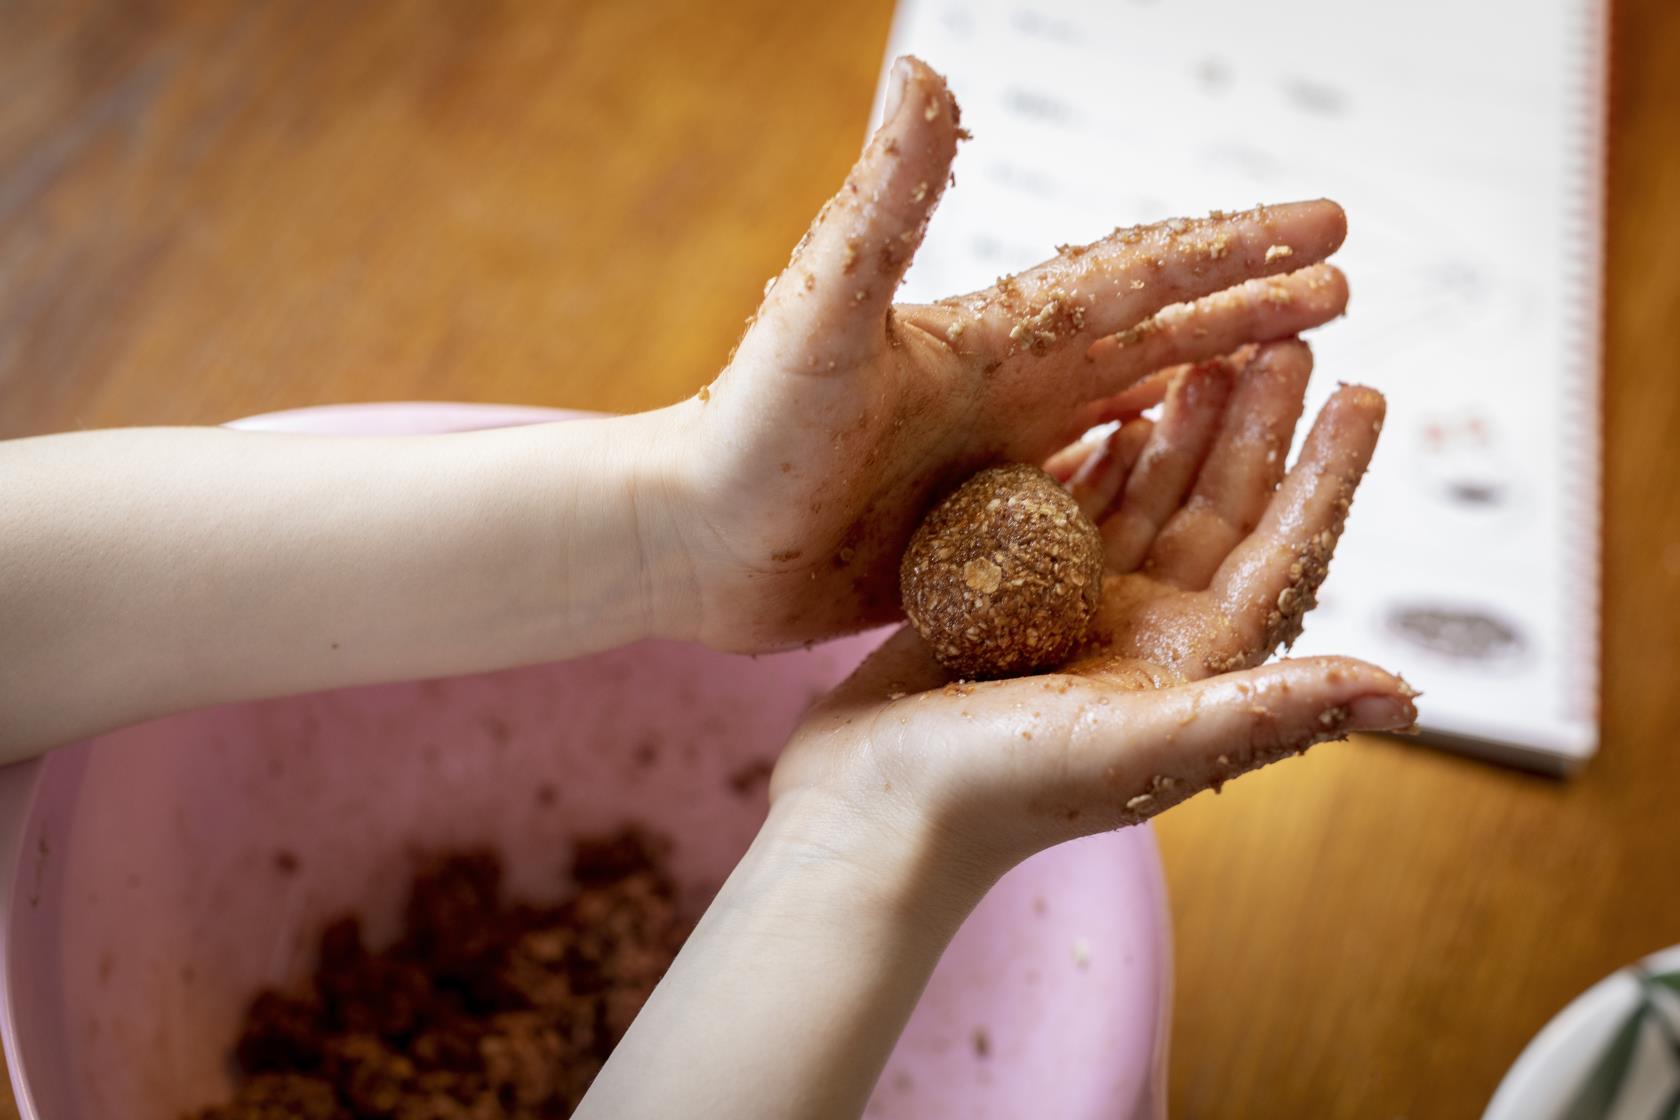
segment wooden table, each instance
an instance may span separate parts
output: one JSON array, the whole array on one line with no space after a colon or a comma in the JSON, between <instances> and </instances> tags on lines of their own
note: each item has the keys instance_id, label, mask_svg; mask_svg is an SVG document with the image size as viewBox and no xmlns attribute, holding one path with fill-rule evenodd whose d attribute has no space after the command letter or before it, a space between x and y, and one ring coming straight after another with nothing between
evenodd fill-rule
<instances>
[{"instance_id":1,"label":"wooden table","mask_svg":"<svg viewBox=\"0 0 1680 1120\"><path fill-rule=\"evenodd\" d=\"M334 401L422 398L527 402L629 411L678 399L710 378L812 213L843 176L861 141L891 10L889 0L819 6L755 0L716 5L157 3L0 0L0 437L118 424L209 423L264 410ZM1577 780L1563 785L1392 742L1361 741L1276 768L1170 814L1160 825L1177 920L1178 982L1172 1092L1178 1117L1472 1117L1527 1039L1562 1004L1607 971L1680 938L1680 485L1680 4L1629 0L1617 6L1608 314L1603 753Z\"/></svg>"}]
</instances>

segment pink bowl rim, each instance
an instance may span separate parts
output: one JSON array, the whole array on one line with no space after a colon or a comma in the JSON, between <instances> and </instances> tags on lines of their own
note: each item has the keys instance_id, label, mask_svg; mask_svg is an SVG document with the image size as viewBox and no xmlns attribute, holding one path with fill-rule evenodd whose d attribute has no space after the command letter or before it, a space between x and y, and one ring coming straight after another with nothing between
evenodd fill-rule
<instances>
[{"instance_id":1,"label":"pink bowl rim","mask_svg":"<svg viewBox=\"0 0 1680 1120\"><path fill-rule=\"evenodd\" d=\"M290 432L309 434L435 434L481 430L601 416L605 413L548 407L465 402L395 401L317 406L262 413L228 422L224 427L249 431Z\"/></svg>"}]
</instances>

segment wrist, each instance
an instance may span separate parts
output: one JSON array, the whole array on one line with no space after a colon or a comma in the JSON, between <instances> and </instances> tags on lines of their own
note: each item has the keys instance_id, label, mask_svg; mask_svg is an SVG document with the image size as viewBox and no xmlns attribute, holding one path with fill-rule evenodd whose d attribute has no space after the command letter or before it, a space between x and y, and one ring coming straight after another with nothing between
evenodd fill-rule
<instances>
[{"instance_id":1,"label":"wrist","mask_svg":"<svg viewBox=\"0 0 1680 1120\"><path fill-rule=\"evenodd\" d=\"M935 956L1004 870L971 858L940 829L916 815L901 815L885 796L879 811L862 812L816 791L798 790L777 796L748 857L762 884L785 892L801 913L926 935L937 941Z\"/></svg>"},{"instance_id":2,"label":"wrist","mask_svg":"<svg viewBox=\"0 0 1680 1120\"><path fill-rule=\"evenodd\" d=\"M674 1115L681 1112L807 1118L861 1115L877 1077L947 944L984 888L951 883L937 873L938 861L916 844L891 842L879 832L851 828L823 798L797 793L778 799L758 836L728 878L591 1089L579 1116ZM688 1072L682 1079L648 1078L646 1070L676 1061Z\"/></svg>"},{"instance_id":3,"label":"wrist","mask_svg":"<svg viewBox=\"0 0 1680 1120\"><path fill-rule=\"evenodd\" d=\"M685 535L693 501L691 479L695 449L684 425L683 405L618 417L609 421L611 432L601 452L603 461L612 463L615 488L628 515L623 556L634 558L643 638L697 640L700 630L702 588Z\"/></svg>"},{"instance_id":4,"label":"wrist","mask_svg":"<svg viewBox=\"0 0 1680 1120\"><path fill-rule=\"evenodd\" d=\"M553 534L548 578L557 589L558 624L569 632L596 636L589 644L599 649L651 638L690 638L696 629L696 579L682 542L679 522L684 505L686 453L672 408L647 413L584 419L530 429L533 474L545 480L546 521Z\"/></svg>"}]
</instances>

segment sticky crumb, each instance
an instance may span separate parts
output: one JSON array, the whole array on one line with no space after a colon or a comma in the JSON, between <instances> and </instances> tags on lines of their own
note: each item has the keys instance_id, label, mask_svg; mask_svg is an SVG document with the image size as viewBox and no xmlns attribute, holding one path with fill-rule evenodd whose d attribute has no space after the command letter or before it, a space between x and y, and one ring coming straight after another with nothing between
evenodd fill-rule
<instances>
[{"instance_id":1,"label":"sticky crumb","mask_svg":"<svg viewBox=\"0 0 1680 1120\"><path fill-rule=\"evenodd\" d=\"M728 785L736 795L745 797L753 795L760 789L768 786L774 763L767 759L749 761L731 773L728 779Z\"/></svg>"},{"instance_id":2,"label":"sticky crumb","mask_svg":"<svg viewBox=\"0 0 1680 1120\"><path fill-rule=\"evenodd\" d=\"M848 240L844 247L842 255L842 272L849 274L855 269L858 257L855 238Z\"/></svg>"},{"instance_id":3,"label":"sticky crumb","mask_svg":"<svg viewBox=\"0 0 1680 1120\"><path fill-rule=\"evenodd\" d=\"M931 122L939 117L940 111L937 100L930 99L924 109L924 120Z\"/></svg>"},{"instance_id":4,"label":"sticky crumb","mask_svg":"<svg viewBox=\"0 0 1680 1120\"><path fill-rule=\"evenodd\" d=\"M1021 318L1012 328L1009 335L1011 341L1041 356L1065 332L1076 333L1084 328L1085 308L1070 301L1065 290L1058 288L1052 290L1046 303L1036 311Z\"/></svg>"},{"instance_id":5,"label":"sticky crumb","mask_svg":"<svg viewBox=\"0 0 1680 1120\"><path fill-rule=\"evenodd\" d=\"M710 400L711 394L709 386L702 386L698 393L698 399L703 403Z\"/></svg>"},{"instance_id":6,"label":"sticky crumb","mask_svg":"<svg viewBox=\"0 0 1680 1120\"><path fill-rule=\"evenodd\" d=\"M888 694L888 701L896 701L904 698L908 693L901 691L896 691Z\"/></svg>"},{"instance_id":7,"label":"sticky crumb","mask_svg":"<svg viewBox=\"0 0 1680 1120\"><path fill-rule=\"evenodd\" d=\"M803 280L803 286L806 291L814 290L816 284L814 276L810 273L805 273Z\"/></svg>"},{"instance_id":8,"label":"sticky crumb","mask_svg":"<svg viewBox=\"0 0 1680 1120\"><path fill-rule=\"evenodd\" d=\"M855 292L854 297L855 301L860 303L866 301L869 297L869 290L860 288Z\"/></svg>"},{"instance_id":9,"label":"sticky crumb","mask_svg":"<svg viewBox=\"0 0 1680 1120\"><path fill-rule=\"evenodd\" d=\"M1290 305L1293 301L1293 296L1287 285L1277 282L1266 284L1265 293L1265 298L1268 303L1280 307Z\"/></svg>"},{"instance_id":10,"label":"sticky crumb","mask_svg":"<svg viewBox=\"0 0 1680 1120\"><path fill-rule=\"evenodd\" d=\"M1146 282L1141 279L1135 279L1131 281L1129 286L1132 291L1140 291L1146 288Z\"/></svg>"},{"instance_id":11,"label":"sticky crumb","mask_svg":"<svg viewBox=\"0 0 1680 1120\"><path fill-rule=\"evenodd\" d=\"M1145 793L1130 798L1126 803L1126 808L1131 811L1138 812L1144 811L1153 805L1154 799L1153 794Z\"/></svg>"},{"instance_id":12,"label":"sticky crumb","mask_svg":"<svg viewBox=\"0 0 1680 1120\"><path fill-rule=\"evenodd\" d=\"M1160 320L1152 318L1139 323L1113 336L1117 346L1121 348L1135 344L1159 332L1162 328Z\"/></svg>"},{"instance_id":13,"label":"sticky crumb","mask_svg":"<svg viewBox=\"0 0 1680 1120\"><path fill-rule=\"evenodd\" d=\"M1265 255L1265 262L1269 263L1292 256L1293 252L1291 247L1281 244L1275 244L1267 248Z\"/></svg>"},{"instance_id":14,"label":"sticky crumb","mask_svg":"<svg viewBox=\"0 0 1680 1120\"><path fill-rule=\"evenodd\" d=\"M661 752L661 742L657 736L650 735L637 744L634 751L633 760L638 768L647 769L654 767L658 764Z\"/></svg>"},{"instance_id":15,"label":"sticky crumb","mask_svg":"<svg viewBox=\"0 0 1680 1120\"><path fill-rule=\"evenodd\" d=\"M947 327L946 334L947 341L953 344L957 342L964 332L966 328L966 324L960 320L952 323Z\"/></svg>"},{"instance_id":16,"label":"sticky crumb","mask_svg":"<svg viewBox=\"0 0 1680 1120\"><path fill-rule=\"evenodd\" d=\"M928 181L924 180L919 182L914 189L911 196L911 202L920 203L926 199L929 189Z\"/></svg>"}]
</instances>

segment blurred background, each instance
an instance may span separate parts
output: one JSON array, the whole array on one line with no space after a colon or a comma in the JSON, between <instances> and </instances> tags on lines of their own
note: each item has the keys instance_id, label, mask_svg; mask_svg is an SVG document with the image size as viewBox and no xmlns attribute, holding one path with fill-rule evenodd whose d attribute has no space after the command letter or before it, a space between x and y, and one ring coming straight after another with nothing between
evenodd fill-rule
<instances>
[{"instance_id":1,"label":"blurred background","mask_svg":"<svg viewBox=\"0 0 1680 1120\"><path fill-rule=\"evenodd\" d=\"M328 402L415 399L515 402L630 412L686 397L715 374L770 277L851 164L866 133L895 10L889 0L840 5L627 3L88 3L0 0L0 438L111 425L217 423L252 413ZM1680 939L1680 745L1680 486L1680 81L1680 7L1671 0L1617 0L1612 13L1603 323L1604 553L1599 754L1567 784L1390 741L1364 739L1255 776L1166 816L1159 827L1173 898L1178 959L1171 1091L1175 1116L1453 1117L1477 1115L1527 1040L1568 1000L1605 973ZM1148 165L1128 168L1127 206L1151 206ZM1049 181L1080 175L1053 155L1036 168ZM1207 207L1201 196L1159 199L1167 211ZM1307 56L1325 44L1305 27L1294 46ZM1264 138L1268 121L1257 111L1242 127ZM1356 315L1366 279L1353 273Z\"/></svg>"}]
</instances>

